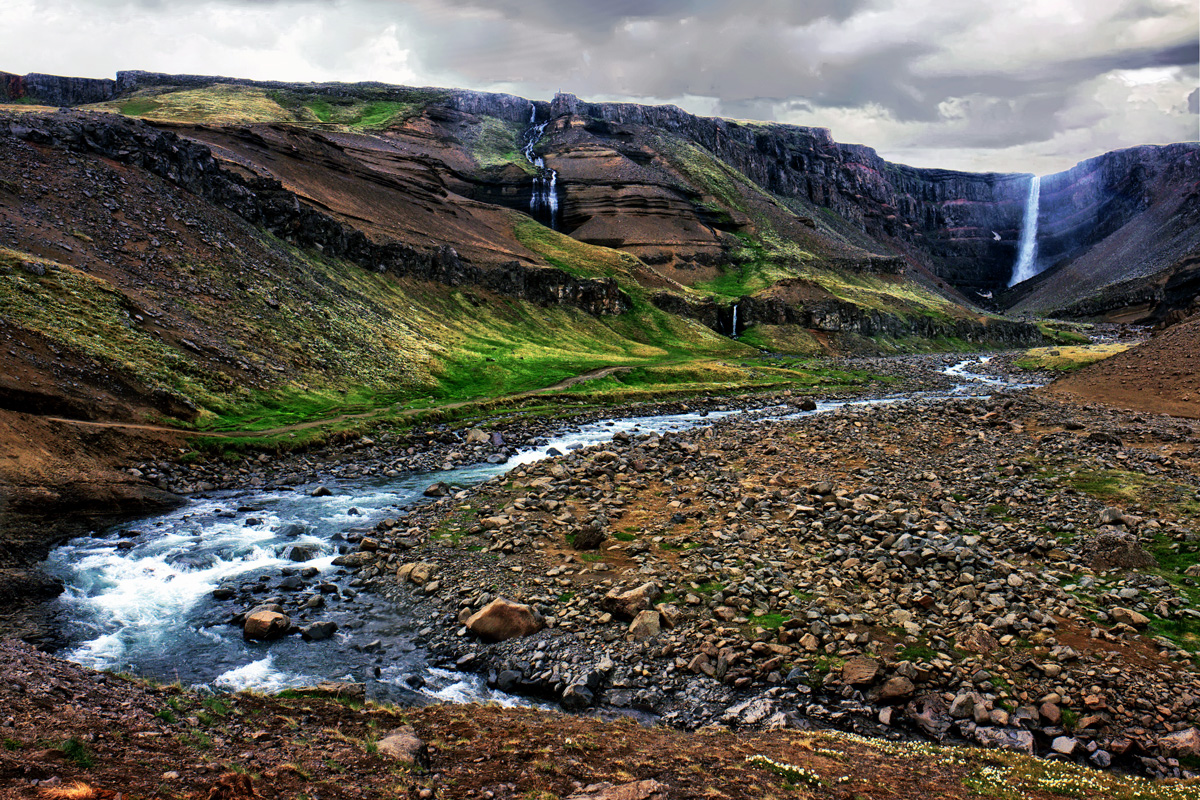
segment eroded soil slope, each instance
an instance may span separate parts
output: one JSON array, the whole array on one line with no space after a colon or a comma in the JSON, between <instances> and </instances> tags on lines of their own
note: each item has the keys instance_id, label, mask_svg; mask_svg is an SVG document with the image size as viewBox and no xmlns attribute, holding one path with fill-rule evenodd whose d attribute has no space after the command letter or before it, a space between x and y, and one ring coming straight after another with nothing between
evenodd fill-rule
<instances>
[{"instance_id":1,"label":"eroded soil slope","mask_svg":"<svg viewBox=\"0 0 1200 800\"><path fill-rule=\"evenodd\" d=\"M1118 407L1195 419L1200 418L1200 317L1171 327L1136 347L1086 367L1076 373L1055 382L1047 391L1069 397Z\"/></svg>"}]
</instances>

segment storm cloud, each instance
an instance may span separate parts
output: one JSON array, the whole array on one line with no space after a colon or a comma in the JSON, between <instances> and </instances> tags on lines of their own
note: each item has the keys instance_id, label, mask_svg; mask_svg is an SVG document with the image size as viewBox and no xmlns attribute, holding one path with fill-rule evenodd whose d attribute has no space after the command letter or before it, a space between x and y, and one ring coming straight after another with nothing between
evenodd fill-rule
<instances>
[{"instance_id":1,"label":"storm cloud","mask_svg":"<svg viewBox=\"0 0 1200 800\"><path fill-rule=\"evenodd\" d=\"M1050 172L1110 149L1138 144L1200 139L1196 89L1200 74L1200 33L1194 0L993 0L987 4L933 3L928 0L763 0L736 4L717 0L492 0L192 0L33 0L8 11L0 35L1 70L102 76L124 68L289 80L370 80L503 91L541 99L564 90L588 99L675 103L696 113L771 120L831 128L836 139L871 145L889 158L914 164L980 170Z\"/></svg>"}]
</instances>

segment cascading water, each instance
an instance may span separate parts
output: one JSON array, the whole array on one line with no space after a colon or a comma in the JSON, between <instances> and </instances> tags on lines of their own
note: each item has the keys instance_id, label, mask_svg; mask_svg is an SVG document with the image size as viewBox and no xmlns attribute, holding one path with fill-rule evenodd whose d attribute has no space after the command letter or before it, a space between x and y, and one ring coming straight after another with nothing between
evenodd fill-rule
<instances>
[{"instance_id":1,"label":"cascading water","mask_svg":"<svg viewBox=\"0 0 1200 800\"><path fill-rule=\"evenodd\" d=\"M534 179L530 207L531 215L536 219L546 220L550 228L556 229L558 212L557 181L557 174L555 170L546 167L543 158L535 154L534 149L543 134L548 122L536 123L536 106L531 108L530 127L523 152L526 158L538 171Z\"/></svg>"},{"instance_id":2,"label":"cascading water","mask_svg":"<svg viewBox=\"0 0 1200 800\"><path fill-rule=\"evenodd\" d=\"M1033 175L1026 203L1018 252L1018 259L1009 283L1009 288L1038 275L1037 262L1037 237L1040 191L1040 178Z\"/></svg>"},{"instance_id":3,"label":"cascading water","mask_svg":"<svg viewBox=\"0 0 1200 800\"><path fill-rule=\"evenodd\" d=\"M737 319L738 321L738 309L737 304L734 304L732 308L732 313L731 338L737 338L738 334Z\"/></svg>"}]
</instances>

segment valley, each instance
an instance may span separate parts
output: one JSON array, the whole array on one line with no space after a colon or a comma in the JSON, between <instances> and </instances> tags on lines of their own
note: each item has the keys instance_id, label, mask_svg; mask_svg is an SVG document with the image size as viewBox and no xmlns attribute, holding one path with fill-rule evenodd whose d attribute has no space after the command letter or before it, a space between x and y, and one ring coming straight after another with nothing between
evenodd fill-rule
<instances>
[{"instance_id":1,"label":"valley","mask_svg":"<svg viewBox=\"0 0 1200 800\"><path fill-rule=\"evenodd\" d=\"M123 71L116 80L0 75L0 586L0 657L17 680L0 688L0 779L16 797L41 797L74 779L130 796L297 797L924 797L926 780L944 797L1194 797L1200 768L1200 569L1194 268L1200 247L1200 145L1185 143L1117 150L1055 175L980 174L896 165L823 129L695 116L678 108L370 84L301 84Z\"/></svg>"}]
</instances>

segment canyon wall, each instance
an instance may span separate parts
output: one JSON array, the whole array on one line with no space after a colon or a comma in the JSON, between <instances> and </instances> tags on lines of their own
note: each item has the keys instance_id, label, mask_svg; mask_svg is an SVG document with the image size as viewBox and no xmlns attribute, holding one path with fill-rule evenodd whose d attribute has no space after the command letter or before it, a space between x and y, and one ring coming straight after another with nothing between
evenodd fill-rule
<instances>
[{"instance_id":1,"label":"canyon wall","mask_svg":"<svg viewBox=\"0 0 1200 800\"><path fill-rule=\"evenodd\" d=\"M116 116L64 110L52 115L0 115L0 135L43 145L97 154L145 169L232 211L284 240L354 262L367 269L426 279L452 285L473 285L534 302L574 306L594 315L620 314L632 305L611 278L582 279L556 268L524 266L516 262L488 268L469 263L448 246L427 251L397 242L378 243L332 217L309 206L274 179L242 177L222 169L207 147L138 121Z\"/></svg>"},{"instance_id":2,"label":"canyon wall","mask_svg":"<svg viewBox=\"0 0 1200 800\"><path fill-rule=\"evenodd\" d=\"M887 162L869 147L835 142L828 129L699 117L672 105L648 106L629 103L587 103L570 94L557 94L551 102L474 91L392 86L379 83L294 83L122 70L114 81L0 73L0 83L7 99L29 98L56 105L82 104L155 87L197 88L223 82L279 90L375 99L419 96L430 103L464 114L491 116L517 123L578 116L603 125L644 127L696 143L771 193L829 209L906 261L917 263L969 295L1004 291L1016 260L1029 176L1020 174L974 173L913 167ZM1162 202L1164 194L1195 192L1196 178L1188 174L1200 144L1134 147L1088 159L1072 169L1042 178L1038 236L1039 264L1051 273L1091 253L1099 261L1097 245ZM1175 263L1195 252L1191 245L1173 246L1169 255L1142 259L1148 265ZM1154 237L1132 226L1130 250L1152 252L1158 246ZM496 190L512 205L511 187L499 186Z\"/></svg>"}]
</instances>

